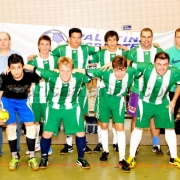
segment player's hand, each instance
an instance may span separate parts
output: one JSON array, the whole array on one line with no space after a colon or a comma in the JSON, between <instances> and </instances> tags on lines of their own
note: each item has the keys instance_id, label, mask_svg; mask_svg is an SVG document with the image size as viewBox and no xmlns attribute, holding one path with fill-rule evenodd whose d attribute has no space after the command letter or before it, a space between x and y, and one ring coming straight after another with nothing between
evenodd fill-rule
<instances>
[{"instance_id":1,"label":"player's hand","mask_svg":"<svg viewBox=\"0 0 180 180\"><path fill-rule=\"evenodd\" d=\"M57 69L53 69L52 71L59 73L59 70Z\"/></svg>"},{"instance_id":2,"label":"player's hand","mask_svg":"<svg viewBox=\"0 0 180 180\"><path fill-rule=\"evenodd\" d=\"M33 60L35 56L36 57L38 55L29 55L27 59L29 61Z\"/></svg>"},{"instance_id":3,"label":"player's hand","mask_svg":"<svg viewBox=\"0 0 180 180\"><path fill-rule=\"evenodd\" d=\"M6 76L10 71L10 70L8 66L3 70L5 71L3 71Z\"/></svg>"},{"instance_id":4,"label":"player's hand","mask_svg":"<svg viewBox=\"0 0 180 180\"><path fill-rule=\"evenodd\" d=\"M103 71L112 69L112 62L110 62L101 67L101 71L102 69Z\"/></svg>"},{"instance_id":5,"label":"player's hand","mask_svg":"<svg viewBox=\"0 0 180 180\"><path fill-rule=\"evenodd\" d=\"M172 114L174 114L174 110L176 103L173 101L171 101L169 105L165 107L170 108Z\"/></svg>"},{"instance_id":6,"label":"player's hand","mask_svg":"<svg viewBox=\"0 0 180 180\"><path fill-rule=\"evenodd\" d=\"M160 43L159 45L156 41L155 43L152 43L152 45L158 47L156 48L160 48Z\"/></svg>"},{"instance_id":7,"label":"player's hand","mask_svg":"<svg viewBox=\"0 0 180 180\"><path fill-rule=\"evenodd\" d=\"M123 46L119 45L118 48L125 50L123 51L125 52L129 50L127 46Z\"/></svg>"},{"instance_id":8,"label":"player's hand","mask_svg":"<svg viewBox=\"0 0 180 180\"><path fill-rule=\"evenodd\" d=\"M34 66L33 65L25 64L24 63L23 69L28 69L26 70L33 71L34 70Z\"/></svg>"},{"instance_id":9,"label":"player's hand","mask_svg":"<svg viewBox=\"0 0 180 180\"><path fill-rule=\"evenodd\" d=\"M4 125L4 121L0 121L0 126Z\"/></svg>"}]
</instances>

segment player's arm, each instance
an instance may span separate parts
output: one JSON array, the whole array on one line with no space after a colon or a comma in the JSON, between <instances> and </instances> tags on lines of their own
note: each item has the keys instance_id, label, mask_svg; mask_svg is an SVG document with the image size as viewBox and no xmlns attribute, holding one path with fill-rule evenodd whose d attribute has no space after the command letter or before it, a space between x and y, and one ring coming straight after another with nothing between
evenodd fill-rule
<instances>
[{"instance_id":1,"label":"player's arm","mask_svg":"<svg viewBox=\"0 0 180 180\"><path fill-rule=\"evenodd\" d=\"M27 59L29 61L33 60L37 55L29 55Z\"/></svg>"}]
</instances>

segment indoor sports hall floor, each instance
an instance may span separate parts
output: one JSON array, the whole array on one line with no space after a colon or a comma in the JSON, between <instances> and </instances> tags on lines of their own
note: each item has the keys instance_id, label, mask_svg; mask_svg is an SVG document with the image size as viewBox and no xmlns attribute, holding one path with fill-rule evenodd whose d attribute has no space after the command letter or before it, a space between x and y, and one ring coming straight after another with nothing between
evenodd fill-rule
<instances>
[{"instance_id":1,"label":"indoor sports hall floor","mask_svg":"<svg viewBox=\"0 0 180 180\"><path fill-rule=\"evenodd\" d=\"M16 171L8 171L8 165L11 158L5 132L5 131L3 132L4 136L3 154L0 158L0 180L63 180L129 180L175 180L179 179L180 174L180 170L172 165L169 164L169 157L166 153L167 147L164 139L164 135L161 135L161 139L162 149L164 153L164 157L159 157L154 154L151 150L151 140L150 131L144 131L142 140L139 149L139 151L136 157L137 163L136 168L132 169L130 173L124 173L118 166L118 153L113 150L112 145L112 134L109 130L109 147L110 153L109 157L108 162L102 164L99 160L100 154L91 153L93 154L86 154L85 157L91 165L91 169L83 169L76 165L76 147L74 144L74 152L70 154L64 155L59 155L59 150L63 148L63 143L65 143L65 137L63 132L60 132L58 136L53 138L52 144L53 154L49 158L50 164L46 170L32 171L30 167L28 167L27 162L28 156L24 154L27 149L24 135L21 135L21 156L20 163ZM88 145L92 150L97 142L97 134L87 134ZM129 148L129 142L130 132L128 129L126 132L127 145L126 152L126 157L128 156ZM180 139L179 135L177 136L178 142L178 155L180 158ZM41 157L40 152L36 152L36 156L39 161Z\"/></svg>"}]
</instances>

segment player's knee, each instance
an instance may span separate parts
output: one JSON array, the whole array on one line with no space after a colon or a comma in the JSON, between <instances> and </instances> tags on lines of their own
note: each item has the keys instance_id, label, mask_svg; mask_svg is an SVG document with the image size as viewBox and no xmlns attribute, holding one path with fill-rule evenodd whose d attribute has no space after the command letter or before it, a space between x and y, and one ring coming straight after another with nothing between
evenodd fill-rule
<instances>
[{"instance_id":1,"label":"player's knee","mask_svg":"<svg viewBox=\"0 0 180 180\"><path fill-rule=\"evenodd\" d=\"M32 126L27 126L26 129L26 137L30 139L35 139L36 138L37 128L36 130L36 125L30 125Z\"/></svg>"},{"instance_id":2,"label":"player's knee","mask_svg":"<svg viewBox=\"0 0 180 180\"><path fill-rule=\"evenodd\" d=\"M6 129L7 139L11 141L17 139L17 132L16 134L17 125L8 125Z\"/></svg>"}]
</instances>

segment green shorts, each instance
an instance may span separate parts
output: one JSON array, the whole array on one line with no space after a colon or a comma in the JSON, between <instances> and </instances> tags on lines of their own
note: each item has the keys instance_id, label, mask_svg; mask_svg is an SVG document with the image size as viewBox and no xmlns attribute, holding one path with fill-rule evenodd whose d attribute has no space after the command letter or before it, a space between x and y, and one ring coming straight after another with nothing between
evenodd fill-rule
<instances>
[{"instance_id":1,"label":"green shorts","mask_svg":"<svg viewBox=\"0 0 180 180\"><path fill-rule=\"evenodd\" d=\"M83 115L87 115L88 113L88 101L87 90L86 86L83 86L79 94L78 101L81 108L81 110Z\"/></svg>"},{"instance_id":2,"label":"green shorts","mask_svg":"<svg viewBox=\"0 0 180 180\"><path fill-rule=\"evenodd\" d=\"M84 132L85 130L84 125L84 121L83 117L81 113L81 110L79 106L76 106L71 109L67 109L63 108L59 109L55 109L51 107L47 106L46 111L46 120L45 118L44 124L43 131L50 132L54 132L52 133L58 134L59 130L60 122L62 118L64 126L65 132L65 134L74 134L80 132Z\"/></svg>"},{"instance_id":3,"label":"green shorts","mask_svg":"<svg viewBox=\"0 0 180 180\"><path fill-rule=\"evenodd\" d=\"M172 113L170 112L170 108L167 108L170 102L169 101L163 102L165 103L159 104L157 105L148 103L139 99L138 110L137 112L136 127L141 128L148 128L150 124L150 120L153 116L154 117L155 127L158 128L163 128L167 129L170 128L174 128L174 117Z\"/></svg>"},{"instance_id":4,"label":"green shorts","mask_svg":"<svg viewBox=\"0 0 180 180\"><path fill-rule=\"evenodd\" d=\"M124 97L119 97L111 95L104 93L104 95L103 96L99 96L99 117L101 122L104 123L108 123L109 121L110 115L112 115L114 123L119 123L124 124L125 110L125 102Z\"/></svg>"},{"instance_id":5,"label":"green shorts","mask_svg":"<svg viewBox=\"0 0 180 180\"><path fill-rule=\"evenodd\" d=\"M31 104L35 119L35 122L40 122L41 118L42 118L44 122L45 116L46 111L47 103L33 103Z\"/></svg>"}]
</instances>

